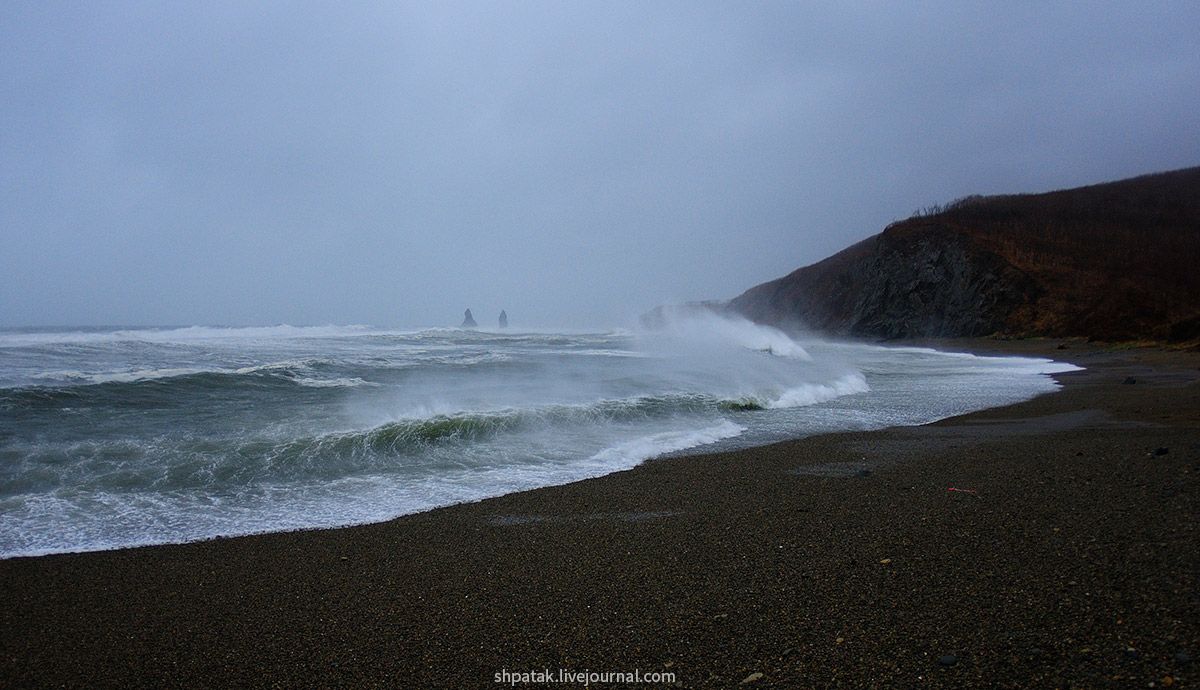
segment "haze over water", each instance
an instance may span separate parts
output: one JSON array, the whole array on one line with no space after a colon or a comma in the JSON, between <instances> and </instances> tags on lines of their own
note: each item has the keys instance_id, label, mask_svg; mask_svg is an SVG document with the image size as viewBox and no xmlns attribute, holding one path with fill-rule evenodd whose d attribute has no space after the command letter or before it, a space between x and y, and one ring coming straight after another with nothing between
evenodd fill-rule
<instances>
[{"instance_id":1,"label":"haze over water","mask_svg":"<svg viewBox=\"0 0 1200 690\"><path fill-rule=\"evenodd\" d=\"M791 338L778 331L741 321L707 317L672 320L663 330L582 332L433 329L400 331L357 326L236 328L0 330L0 557L189 541L228 535L357 524L535 487L558 484L625 469L663 453L753 445L823 432L921 423L1036 396L1057 388L1047 374L1074 368L1042 359L998 358Z\"/></svg>"}]
</instances>

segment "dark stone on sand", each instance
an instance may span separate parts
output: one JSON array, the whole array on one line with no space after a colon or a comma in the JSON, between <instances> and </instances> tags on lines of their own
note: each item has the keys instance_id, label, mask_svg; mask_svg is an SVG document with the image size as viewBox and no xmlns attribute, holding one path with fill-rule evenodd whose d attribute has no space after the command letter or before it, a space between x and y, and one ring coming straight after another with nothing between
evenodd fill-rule
<instances>
[{"instance_id":1,"label":"dark stone on sand","mask_svg":"<svg viewBox=\"0 0 1200 690\"><path fill-rule=\"evenodd\" d=\"M1131 376L1127 376L1122 382L1123 385L1131 385L1136 383L1136 378Z\"/></svg>"},{"instance_id":2,"label":"dark stone on sand","mask_svg":"<svg viewBox=\"0 0 1200 690\"><path fill-rule=\"evenodd\" d=\"M872 471L868 469L864 469L855 473L855 477L868 477L872 476Z\"/></svg>"},{"instance_id":3,"label":"dark stone on sand","mask_svg":"<svg viewBox=\"0 0 1200 690\"><path fill-rule=\"evenodd\" d=\"M478 326L477 322L474 319L469 308L465 312L463 322L460 327L463 328L477 328Z\"/></svg>"},{"instance_id":4,"label":"dark stone on sand","mask_svg":"<svg viewBox=\"0 0 1200 690\"><path fill-rule=\"evenodd\" d=\"M947 667L956 665L958 661L956 656L952 654L948 654L941 657L940 664Z\"/></svg>"},{"instance_id":5,"label":"dark stone on sand","mask_svg":"<svg viewBox=\"0 0 1200 690\"><path fill-rule=\"evenodd\" d=\"M1159 447L1155 449L1154 454L1156 456L1160 456L1169 454L1169 449L1165 447Z\"/></svg>"},{"instance_id":6,"label":"dark stone on sand","mask_svg":"<svg viewBox=\"0 0 1200 690\"><path fill-rule=\"evenodd\" d=\"M1191 657L1187 653L1183 652L1179 652L1174 655L1175 662L1183 663L1187 663L1191 661Z\"/></svg>"}]
</instances>

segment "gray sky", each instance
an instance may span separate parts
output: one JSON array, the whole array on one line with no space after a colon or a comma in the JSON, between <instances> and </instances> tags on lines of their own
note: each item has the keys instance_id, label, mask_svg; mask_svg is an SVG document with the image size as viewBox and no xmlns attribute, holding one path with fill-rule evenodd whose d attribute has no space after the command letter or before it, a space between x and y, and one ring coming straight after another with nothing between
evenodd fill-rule
<instances>
[{"instance_id":1,"label":"gray sky","mask_svg":"<svg viewBox=\"0 0 1200 690\"><path fill-rule=\"evenodd\" d=\"M1044 191L1200 164L1200 2L1057 2L524 2L6 2L0 5L0 325L369 324L403 326L457 325L468 306L485 326L506 308L514 326L616 326L661 302L732 297L751 286L812 263L927 205L969 194Z\"/></svg>"}]
</instances>

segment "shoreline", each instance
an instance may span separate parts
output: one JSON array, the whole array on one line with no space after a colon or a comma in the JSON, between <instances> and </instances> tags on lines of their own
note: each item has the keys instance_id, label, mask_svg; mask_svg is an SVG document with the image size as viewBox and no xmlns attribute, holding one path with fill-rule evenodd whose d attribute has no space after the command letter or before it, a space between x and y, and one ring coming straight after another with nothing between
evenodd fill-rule
<instances>
[{"instance_id":1,"label":"shoreline","mask_svg":"<svg viewBox=\"0 0 1200 690\"><path fill-rule=\"evenodd\" d=\"M777 422L770 433L765 433L752 422L740 417L718 417L715 421L706 420L707 427L694 425L678 430L672 429L669 434L653 434L649 431L642 431L640 436L612 438L607 446L601 445L599 451L575 449L586 454L577 456L573 472L539 472L535 479L489 487L472 487L472 497L455 496L453 491L416 501L416 505L397 513L392 502L385 507L378 502L367 502L375 508L369 516L358 514L307 521L297 510L276 514L277 522L253 521L253 527L233 522L198 528L191 526L192 519L201 524L208 522L204 514L188 519L176 519L170 498L165 498L159 515L140 515L137 509L132 510L143 526L131 525L132 529L122 532L112 527L98 528L103 518L95 519L78 529L74 523L57 525L59 533L82 535L73 541L61 542L38 540L23 542L19 531L4 536L10 537L9 548L0 553L0 560L174 545L267 534L347 528L385 522L438 508L535 489L570 483L632 468L641 463L672 457L703 455L734 450L747 450L766 445L844 430L875 430L888 423L868 415L869 423L847 421L840 427L835 424L810 424L800 421L790 427ZM814 403L819 406L841 397L871 391L865 384L865 374L853 367L849 372L823 382L802 383L797 390L805 390L800 401L781 405L802 410ZM216 373L229 373L230 369L218 366L193 368L150 367L133 374L99 374L86 376L89 385L102 384L114 381L122 384L157 379L160 374L168 381L179 374ZM890 422L897 427L929 424L947 415L956 416L981 409L980 405L999 406L1021 401L1016 395L1003 395L999 400L973 399L970 405L948 405L935 411L927 411L904 419L893 417ZM820 347L830 344L873 349L916 350L934 351L941 342L922 343L912 341L892 342L872 342L864 340L841 340L823 341L815 338L811 344ZM741 411L747 403L755 415L784 400L776 400L767 395L763 398L727 393L728 398L719 402L720 407ZM348 433L361 436L375 435L393 424L409 424L410 418L403 416L398 419L378 420L364 425L356 425L333 431L317 431L318 435ZM1023 374L1037 390L1023 390L1019 395L1038 396L1057 389L1056 385L1049 383L1050 370L1042 369L1038 375L1027 372ZM471 413L469 406L461 411L448 411L425 421L435 425L439 417L483 417L506 414L509 409L485 408ZM236 499L225 506L246 515L254 515L260 509L271 509L265 502L257 506L241 504ZM332 510L319 505L314 513L337 514L343 505L353 507L353 499L337 500ZM63 514L79 513L80 508L69 504L59 507L56 512ZM893 406L867 400L865 407L877 410L888 410ZM173 524L177 529L159 531L147 529L143 525ZM54 524L41 521L43 533L52 535L56 532ZM856 411L863 409L864 402L850 402ZM27 496L22 502L35 501L34 505L41 500ZM35 519L44 517L39 510L33 509ZM109 505L109 510L121 512L119 505ZM952 357L961 355L974 356L968 353L946 353ZM671 436L667 442L655 440L661 436ZM263 364L250 368L285 366ZM793 391L785 386L784 399ZM308 487L302 487L296 493L301 496ZM599 458L607 456L617 457L600 462ZM816 388L820 392L809 395L810 388ZM159 499L150 498L148 503L155 504ZM139 377L144 373L149 374L148 380ZM249 488L265 488L258 483ZM823 352L818 356L823 359L828 355ZM839 353L832 360L846 356ZM360 379L350 379L364 385ZM177 469L172 469L171 474L178 474ZM635 352L643 349L634 345ZM439 429L436 433L440 437L443 432ZM802 352L807 360L812 358ZM579 472L580 467L589 467ZM418 431L422 437L426 432Z\"/></svg>"},{"instance_id":2,"label":"shoreline","mask_svg":"<svg viewBox=\"0 0 1200 690\"><path fill-rule=\"evenodd\" d=\"M1200 353L1159 350L1102 350L1078 341L1000 341L975 339L903 342L976 353L1049 357L1086 367L1084 371L1055 375L1063 389L1025 402L914 427L822 435L736 451L669 456L601 477L422 512L371 525L0 560L0 673L17 685L115 686L426 685L494 687L494 673L548 669L674 673L683 687L730 687L759 672L753 687L866 686L1012 687L1177 682L1200 675L1200 572Z\"/></svg>"}]
</instances>

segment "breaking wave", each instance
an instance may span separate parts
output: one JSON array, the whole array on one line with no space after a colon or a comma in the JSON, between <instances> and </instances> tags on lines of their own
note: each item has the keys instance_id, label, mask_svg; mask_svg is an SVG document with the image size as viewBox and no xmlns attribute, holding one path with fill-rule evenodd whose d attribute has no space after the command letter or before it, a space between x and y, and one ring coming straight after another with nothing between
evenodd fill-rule
<instances>
[{"instance_id":1,"label":"breaking wave","mask_svg":"<svg viewBox=\"0 0 1200 690\"><path fill-rule=\"evenodd\" d=\"M826 431L922 422L1030 397L1056 387L1044 374L1065 369L1044 360L972 357L925 350L796 340L777 330L710 313L666 318L660 330L589 333L371 329L361 326L0 331L0 557L195 540L224 535L353 524L626 469L651 457L712 444L764 443Z\"/></svg>"}]
</instances>

